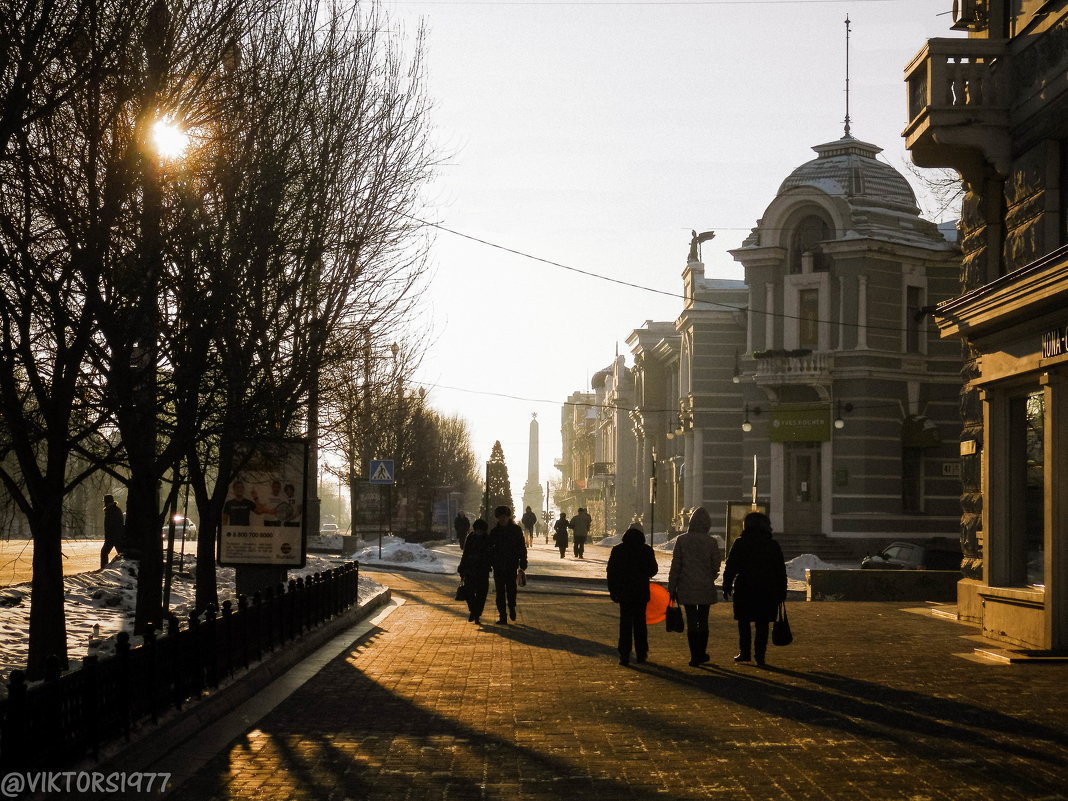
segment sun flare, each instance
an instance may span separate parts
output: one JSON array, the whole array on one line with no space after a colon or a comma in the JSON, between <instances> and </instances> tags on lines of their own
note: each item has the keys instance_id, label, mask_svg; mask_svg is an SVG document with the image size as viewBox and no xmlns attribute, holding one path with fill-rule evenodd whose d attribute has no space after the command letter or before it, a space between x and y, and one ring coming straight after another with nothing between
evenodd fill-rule
<instances>
[{"instance_id":1,"label":"sun flare","mask_svg":"<svg viewBox=\"0 0 1068 801\"><path fill-rule=\"evenodd\" d=\"M156 121L152 130L152 138L158 153L164 159L171 160L180 158L184 155L189 143L189 137L187 133L170 119Z\"/></svg>"}]
</instances>

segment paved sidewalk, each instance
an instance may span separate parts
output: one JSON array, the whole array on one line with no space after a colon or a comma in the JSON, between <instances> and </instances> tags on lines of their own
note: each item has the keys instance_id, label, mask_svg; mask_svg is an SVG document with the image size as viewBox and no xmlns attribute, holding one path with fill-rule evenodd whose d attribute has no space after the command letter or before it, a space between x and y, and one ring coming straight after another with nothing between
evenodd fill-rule
<instances>
[{"instance_id":1,"label":"paved sidewalk","mask_svg":"<svg viewBox=\"0 0 1068 801\"><path fill-rule=\"evenodd\" d=\"M1068 798L1068 664L997 664L975 659L976 629L904 605L883 603L794 603L790 609L796 643L769 653L770 668L734 664L736 630L727 603L713 607L710 666L689 669L684 636L653 627L649 665L620 668L614 648L617 608L601 593L571 591L561 583L521 591L517 624L476 627L451 595L456 581L449 575L376 574L403 603L350 641L290 696L268 699L278 704L260 719L246 718L220 752L168 796L174 799L358 799L362 801L477 799L768 799L882 799L995 801Z\"/></svg>"}]
</instances>

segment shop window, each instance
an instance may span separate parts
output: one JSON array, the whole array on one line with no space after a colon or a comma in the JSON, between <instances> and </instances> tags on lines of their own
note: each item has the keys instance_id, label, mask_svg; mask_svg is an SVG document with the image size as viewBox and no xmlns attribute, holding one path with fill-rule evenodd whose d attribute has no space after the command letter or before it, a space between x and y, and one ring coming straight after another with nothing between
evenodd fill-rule
<instances>
[{"instance_id":1,"label":"shop window","mask_svg":"<svg viewBox=\"0 0 1068 801\"><path fill-rule=\"evenodd\" d=\"M1008 500L1010 521L1007 575L1011 584L1043 586L1045 582L1044 571L1044 427L1045 413L1044 394L1039 391L1010 399L1009 462L1010 483Z\"/></svg>"},{"instance_id":2,"label":"shop window","mask_svg":"<svg viewBox=\"0 0 1068 801\"><path fill-rule=\"evenodd\" d=\"M819 349L819 290L815 288L798 290L798 348Z\"/></svg>"}]
</instances>

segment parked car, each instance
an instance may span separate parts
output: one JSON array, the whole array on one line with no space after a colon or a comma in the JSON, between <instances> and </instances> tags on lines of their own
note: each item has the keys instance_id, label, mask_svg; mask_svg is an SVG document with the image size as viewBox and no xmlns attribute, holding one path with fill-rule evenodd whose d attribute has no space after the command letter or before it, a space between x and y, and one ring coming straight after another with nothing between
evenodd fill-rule
<instances>
[{"instance_id":1,"label":"parked car","mask_svg":"<svg viewBox=\"0 0 1068 801\"><path fill-rule=\"evenodd\" d=\"M197 527L195 523L187 518L179 514L173 516L175 536L175 541L183 539L193 540L197 539ZM166 525L162 528L161 535L165 541L169 537L170 525Z\"/></svg>"},{"instance_id":2,"label":"parked car","mask_svg":"<svg viewBox=\"0 0 1068 801\"><path fill-rule=\"evenodd\" d=\"M339 529L337 524L333 523L322 523L320 529L320 534L323 535L330 534L334 534L338 533Z\"/></svg>"},{"instance_id":3,"label":"parked car","mask_svg":"<svg viewBox=\"0 0 1068 801\"><path fill-rule=\"evenodd\" d=\"M962 562L962 553L959 547L933 545L925 545L902 542L893 542L876 555L868 555L861 562L861 569L900 570L959 570Z\"/></svg>"}]
</instances>

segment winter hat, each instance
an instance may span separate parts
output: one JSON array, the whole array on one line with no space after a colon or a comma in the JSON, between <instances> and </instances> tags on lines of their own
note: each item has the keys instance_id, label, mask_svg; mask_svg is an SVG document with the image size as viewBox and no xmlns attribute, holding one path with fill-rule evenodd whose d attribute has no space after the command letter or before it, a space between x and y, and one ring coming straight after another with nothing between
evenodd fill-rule
<instances>
[{"instance_id":1,"label":"winter hat","mask_svg":"<svg viewBox=\"0 0 1068 801\"><path fill-rule=\"evenodd\" d=\"M688 532L695 533L707 533L711 530L712 522L710 515L704 507L699 507L692 512L688 527Z\"/></svg>"},{"instance_id":2,"label":"winter hat","mask_svg":"<svg viewBox=\"0 0 1068 801\"><path fill-rule=\"evenodd\" d=\"M621 541L624 543L633 543L644 544L645 541L643 532L636 528L629 528L624 534Z\"/></svg>"}]
</instances>

